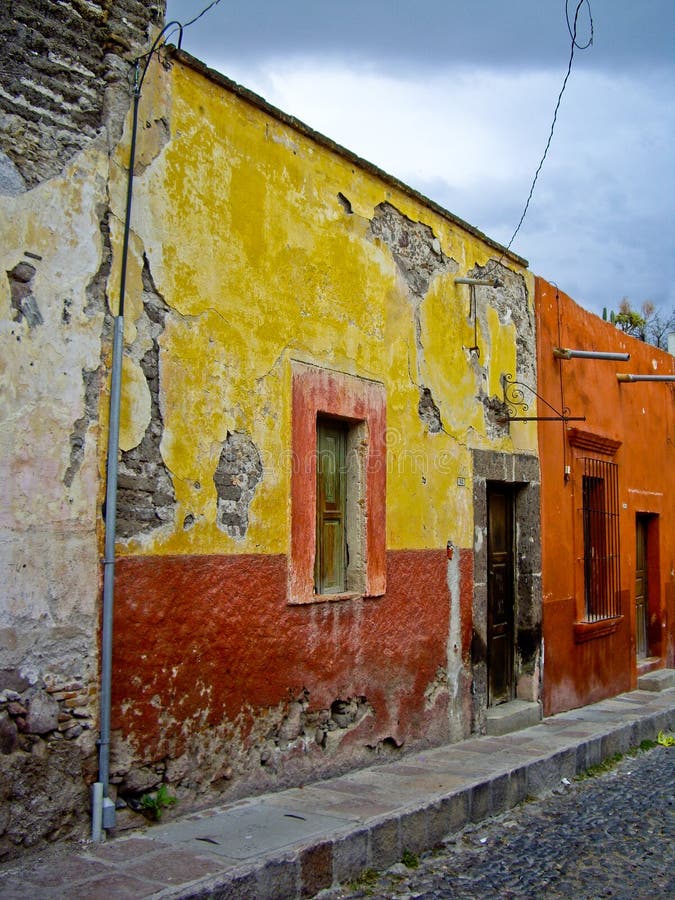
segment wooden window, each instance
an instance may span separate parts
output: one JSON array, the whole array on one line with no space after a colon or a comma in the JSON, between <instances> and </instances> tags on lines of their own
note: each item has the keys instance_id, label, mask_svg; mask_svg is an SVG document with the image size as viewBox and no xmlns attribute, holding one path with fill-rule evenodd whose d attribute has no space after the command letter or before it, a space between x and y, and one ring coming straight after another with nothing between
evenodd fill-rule
<instances>
[{"instance_id":1,"label":"wooden window","mask_svg":"<svg viewBox=\"0 0 675 900\"><path fill-rule=\"evenodd\" d=\"M584 577L585 621L593 621L620 616L620 597L618 468L616 464L591 458L583 458L584 474L582 480L582 501L584 552Z\"/></svg>"},{"instance_id":2,"label":"wooden window","mask_svg":"<svg viewBox=\"0 0 675 900\"><path fill-rule=\"evenodd\" d=\"M347 591L346 497L347 493L346 460L347 428L345 423L328 419L317 419L317 458L316 467L317 481L316 492L317 500L315 574L315 589L317 594L341 593Z\"/></svg>"},{"instance_id":3,"label":"wooden window","mask_svg":"<svg viewBox=\"0 0 675 900\"><path fill-rule=\"evenodd\" d=\"M288 595L289 603L311 603L355 597L383 596L386 588L386 443L386 393L380 382L328 370L294 361L292 365L292 430L291 537Z\"/></svg>"}]
</instances>

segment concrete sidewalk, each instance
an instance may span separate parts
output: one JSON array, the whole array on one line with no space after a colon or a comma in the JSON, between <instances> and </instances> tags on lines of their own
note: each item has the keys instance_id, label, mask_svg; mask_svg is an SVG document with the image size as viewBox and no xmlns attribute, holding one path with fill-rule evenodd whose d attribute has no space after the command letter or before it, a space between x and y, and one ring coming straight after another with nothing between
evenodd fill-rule
<instances>
[{"instance_id":1,"label":"concrete sidewalk","mask_svg":"<svg viewBox=\"0 0 675 900\"><path fill-rule=\"evenodd\" d=\"M529 796L535 796L616 753L620 753L675 727L675 687L660 691L640 690L550 718L533 727L498 737L482 737L410 755L396 761L294 789L243 800L129 834L101 844L68 845L4 865L0 870L0 898L19 898L141 898L307 898L336 883L353 878L366 868L384 869L399 861L405 850L417 853L435 845L448 833L508 809Z\"/></svg>"}]
</instances>

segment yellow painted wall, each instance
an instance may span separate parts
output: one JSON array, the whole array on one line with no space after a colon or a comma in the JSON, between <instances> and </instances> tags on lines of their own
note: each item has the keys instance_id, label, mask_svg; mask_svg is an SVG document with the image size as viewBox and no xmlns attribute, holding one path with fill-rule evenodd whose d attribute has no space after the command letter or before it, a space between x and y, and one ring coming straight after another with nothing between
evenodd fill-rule
<instances>
[{"instance_id":1,"label":"yellow painted wall","mask_svg":"<svg viewBox=\"0 0 675 900\"><path fill-rule=\"evenodd\" d=\"M517 371L515 326L488 306L479 310L479 362L465 348L473 344L474 329L468 315L469 288L453 284L455 277L499 257L496 250L408 193L272 115L175 59L168 69L152 63L141 99L139 152L142 163L134 180L134 208L125 333L130 355L125 366L121 445L126 450L139 443L149 416L147 386L139 364L142 256L147 257L155 286L170 309L159 343L163 432L161 452L173 480L178 505L174 527L166 526L120 546L120 553L288 553L290 530L290 360L295 359L384 382L387 393L388 441L387 544L390 549L441 547L450 536L460 547L473 545L472 448L536 453L536 430L524 424L490 438L478 392L502 398L500 376ZM415 303L387 245L369 234L370 221L384 201L413 221L429 225L444 254L458 262L457 270L436 277L419 303L419 342L415 333ZM250 505L247 536L236 541L217 527L214 473L227 431L247 432L260 451L265 473ZM419 383L427 385L440 409L444 432L431 434L418 415ZM128 142L122 142L111 190L114 211L122 222ZM122 227L113 230L114 262L110 283L114 300L119 270ZM533 284L530 274L510 260L507 264L525 279L531 312ZM169 141L161 140L160 117L168 121ZM337 193L349 198L354 214L345 211ZM186 531L182 524L186 515L195 516L195 525Z\"/></svg>"}]
</instances>

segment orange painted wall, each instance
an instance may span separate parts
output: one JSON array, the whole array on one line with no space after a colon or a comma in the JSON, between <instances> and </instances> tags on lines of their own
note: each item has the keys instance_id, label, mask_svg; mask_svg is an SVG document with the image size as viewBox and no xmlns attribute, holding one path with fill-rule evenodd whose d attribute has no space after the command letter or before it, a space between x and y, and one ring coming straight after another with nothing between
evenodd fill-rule
<instances>
[{"instance_id":1,"label":"orange painted wall","mask_svg":"<svg viewBox=\"0 0 675 900\"><path fill-rule=\"evenodd\" d=\"M586 416L586 422L539 423L542 513L544 670L544 710L546 715L583 705L637 686L635 599L636 515L651 514L649 561L650 572L649 633L654 667L667 664L673 643L673 621L667 612L675 581L675 383L652 382L618 383L617 373L668 375L675 373L675 357L620 332L616 327L583 309L554 286L537 277L536 294L539 394L558 410L567 405L571 416ZM618 463L621 597L623 617L614 622L610 634L601 626L574 625L584 618L581 499L581 456L590 456ZM631 353L629 362L580 359L557 360L552 351L554 347ZM572 428L598 436L600 446L612 447L619 443L614 455L600 455L587 448L574 447ZM569 478L565 478L565 465L570 466Z\"/></svg>"}]
</instances>

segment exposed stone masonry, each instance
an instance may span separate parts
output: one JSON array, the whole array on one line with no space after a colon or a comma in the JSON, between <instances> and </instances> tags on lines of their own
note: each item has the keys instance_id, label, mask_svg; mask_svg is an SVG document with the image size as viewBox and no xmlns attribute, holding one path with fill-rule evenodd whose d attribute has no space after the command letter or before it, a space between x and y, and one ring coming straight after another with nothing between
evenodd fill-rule
<instances>
[{"instance_id":1,"label":"exposed stone masonry","mask_svg":"<svg viewBox=\"0 0 675 900\"><path fill-rule=\"evenodd\" d=\"M246 434L235 432L228 435L223 447L216 470L213 477L218 496L217 526L231 537L237 539L243 538L248 528L248 511L256 489L262 478L262 463L258 449Z\"/></svg>"},{"instance_id":2,"label":"exposed stone masonry","mask_svg":"<svg viewBox=\"0 0 675 900\"><path fill-rule=\"evenodd\" d=\"M30 330L43 323L43 318L32 291L32 283L36 270L34 266L26 262L19 262L11 271L7 272L10 286L11 304L13 320L20 323L24 318Z\"/></svg>"},{"instance_id":3,"label":"exposed stone masonry","mask_svg":"<svg viewBox=\"0 0 675 900\"><path fill-rule=\"evenodd\" d=\"M450 272L456 272L458 268L457 262L443 253L440 242L430 227L420 222L413 222L389 203L381 203L377 208L370 224L371 235L383 241L389 248L399 271L409 290L413 308L417 357L417 378L420 395L418 414L431 433L443 432L440 410L433 397L430 389L422 381L422 358L424 353L420 312L420 305L435 276Z\"/></svg>"},{"instance_id":4,"label":"exposed stone masonry","mask_svg":"<svg viewBox=\"0 0 675 900\"><path fill-rule=\"evenodd\" d=\"M382 203L377 207L370 224L371 234L385 243L389 248L398 268L411 292L421 298L427 293L432 279L437 275L448 271L453 272L457 270L457 263L443 253L440 243L430 227L420 222L413 222L389 203Z\"/></svg>"},{"instance_id":5,"label":"exposed stone masonry","mask_svg":"<svg viewBox=\"0 0 675 900\"><path fill-rule=\"evenodd\" d=\"M12 857L20 847L31 847L44 838L50 841L80 833L81 820L73 814L64 814L63 809L87 808L87 789L83 776L95 762L94 720L92 706L96 693L96 686L88 686L82 681L64 681L48 676L34 684L14 671L3 670L0 674L0 756L4 759L0 769L0 859ZM46 756L51 760L48 767L41 765Z\"/></svg>"},{"instance_id":6,"label":"exposed stone masonry","mask_svg":"<svg viewBox=\"0 0 675 900\"><path fill-rule=\"evenodd\" d=\"M151 324L152 346L139 361L148 384L151 401L151 412L150 421L141 442L135 447L121 454L118 479L117 536L126 538L152 530L174 520L176 499L171 477L162 457L160 447L163 430L163 422L159 402L159 346L157 338L163 329L168 308L155 287L146 258L143 270L143 296L144 312Z\"/></svg>"},{"instance_id":7,"label":"exposed stone masonry","mask_svg":"<svg viewBox=\"0 0 675 900\"><path fill-rule=\"evenodd\" d=\"M128 62L148 40L150 24L158 24L163 17L165 2L160 0L147 4L138 0L39 0L5 0L0 9L0 158L3 170L15 167L28 188L58 173L67 161L93 138L101 127L106 113L106 89L110 83L123 81L129 69Z\"/></svg>"},{"instance_id":8,"label":"exposed stone masonry","mask_svg":"<svg viewBox=\"0 0 675 900\"><path fill-rule=\"evenodd\" d=\"M478 279L496 278L500 284L496 287L479 287L480 297L476 304L475 312L484 335L489 333L486 311L489 307L497 312L502 325L513 324L517 350L516 371L508 374L525 384L534 386L536 381L535 331L533 311L528 303L527 287L524 278L507 267L493 260L486 267L476 266L468 273L470 277ZM508 409L503 396L488 396L484 389L485 378L481 378L478 398L483 405L485 426L489 437L499 438L508 433ZM482 366L488 367L489 361L473 357L475 371L480 372Z\"/></svg>"},{"instance_id":9,"label":"exposed stone masonry","mask_svg":"<svg viewBox=\"0 0 675 900\"><path fill-rule=\"evenodd\" d=\"M283 766L284 756L297 744L304 746L315 744L325 751L335 751L348 732L359 725L365 717L374 715L373 710L366 697L361 696L335 699L329 708L313 712L308 711L309 698L306 693L290 703L286 714L276 728L269 734L266 742L260 753L260 761L263 766L274 771Z\"/></svg>"},{"instance_id":10,"label":"exposed stone masonry","mask_svg":"<svg viewBox=\"0 0 675 900\"><path fill-rule=\"evenodd\" d=\"M82 209L73 211L72 226L83 229L72 244L74 272L93 260L96 224L90 234L86 214L95 214L100 229L101 263L87 286L84 310L76 290L80 275L73 275L72 289L50 291L52 273L67 266L66 247L55 235L53 250L27 227L23 262L12 255L4 266L9 286L9 319L18 324L16 342L28 336L47 342L46 323L62 325L53 352L74 354L87 349L80 362L52 370L60 378L69 378L66 401L70 410L79 389L80 403L72 424L54 432L59 462L65 455L62 491L63 502L81 503L81 486L75 482L98 414L101 385L109 358L112 318L105 299L111 256L104 154L114 152L131 102L131 61L147 48L155 27L162 26L165 0L4 0L0 5L0 195L16 197L17 225L41 205L54 208L54 230L71 219L60 208L61 185L21 195L59 174L78 156L82 161L74 177L82 177ZM26 579L25 596L13 587L7 597L34 610L2 634L3 650L9 650L0 673L0 858L12 857L24 849L66 838L81 838L89 831L89 784L96 779L96 741L97 687L87 679L89 667L96 667L96 633L88 619L96 588L95 576L83 592L73 574L80 562L67 560L56 570L67 586L49 584L41 578L58 553L79 552L85 545L66 518L52 549L47 538L27 533L25 557L43 545L50 550L36 568L35 580ZM124 455L120 476L128 481L120 488L120 534L130 536L173 518L175 505L173 485L159 453L162 425L159 407L159 336L167 310L144 270L142 341L133 348L150 388L152 421L139 448ZM90 343L92 329L102 328L100 356ZM83 534L95 525L93 519L74 525ZM49 656L43 652L43 634L53 642ZM33 652L24 652L33 635L39 636ZM42 499L50 509L57 506L51 494ZM18 554L21 537L8 552ZM11 642L20 629L24 630L13 649ZM95 565L95 551L85 565ZM153 519L143 518L151 505ZM40 372L54 361L51 355Z\"/></svg>"},{"instance_id":11,"label":"exposed stone masonry","mask_svg":"<svg viewBox=\"0 0 675 900\"><path fill-rule=\"evenodd\" d=\"M82 374L84 385L84 415L76 420L70 438L71 449L69 465L64 476L64 484L69 488L72 484L73 480L81 465L84 457L84 450L87 431L91 423L97 420L101 377L100 369L94 370L83 370Z\"/></svg>"},{"instance_id":12,"label":"exposed stone masonry","mask_svg":"<svg viewBox=\"0 0 675 900\"><path fill-rule=\"evenodd\" d=\"M420 398L418 406L418 413L421 419L428 427L430 433L437 433L443 431L443 426L439 408L435 402L429 388L422 386L420 388Z\"/></svg>"}]
</instances>

